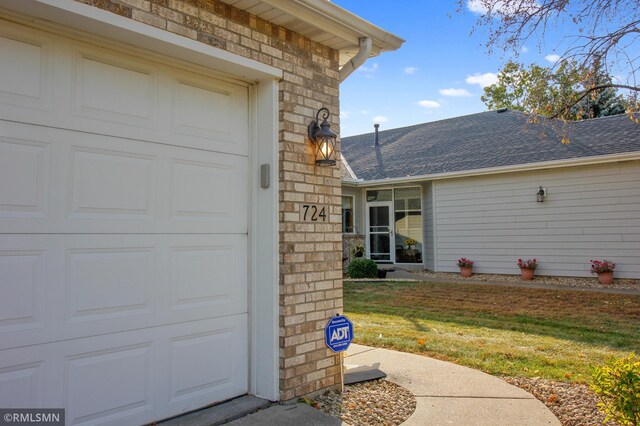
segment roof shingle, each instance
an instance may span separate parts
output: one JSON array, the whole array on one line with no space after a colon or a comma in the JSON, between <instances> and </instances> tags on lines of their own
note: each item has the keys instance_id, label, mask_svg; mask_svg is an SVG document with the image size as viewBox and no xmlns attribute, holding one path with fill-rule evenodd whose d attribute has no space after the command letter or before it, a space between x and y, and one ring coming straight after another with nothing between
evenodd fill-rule
<instances>
[{"instance_id":1,"label":"roof shingle","mask_svg":"<svg viewBox=\"0 0 640 426\"><path fill-rule=\"evenodd\" d=\"M630 152L640 152L640 126L632 122L626 114L567 123L566 130L570 140L569 144L561 144L561 122L552 122L542 119L540 123L528 123L528 114L509 110L502 112L491 111L379 132L379 146L374 146L374 132L341 139L342 153L358 179L371 180L417 176L561 160Z\"/></svg>"}]
</instances>

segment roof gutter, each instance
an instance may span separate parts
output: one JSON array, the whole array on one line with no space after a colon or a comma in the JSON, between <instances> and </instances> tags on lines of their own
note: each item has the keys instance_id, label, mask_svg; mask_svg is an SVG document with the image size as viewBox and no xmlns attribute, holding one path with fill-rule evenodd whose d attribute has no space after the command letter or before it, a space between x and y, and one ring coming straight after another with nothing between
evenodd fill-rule
<instances>
[{"instance_id":1,"label":"roof gutter","mask_svg":"<svg viewBox=\"0 0 640 426\"><path fill-rule=\"evenodd\" d=\"M343 181L343 185L357 187L380 186L394 184L414 183L421 181L428 181L461 178L517 172L534 171L567 167L573 167L629 161L636 161L640 160L640 152L630 152L632 153L614 154L567 160L557 160L544 162L523 164L490 168L425 175L397 178L370 180L349 180Z\"/></svg>"},{"instance_id":2,"label":"roof gutter","mask_svg":"<svg viewBox=\"0 0 640 426\"><path fill-rule=\"evenodd\" d=\"M339 75L339 82L341 83L368 59L370 54L372 50L372 41L371 37L363 37L359 39L359 46L360 48L357 54L352 58L344 65L340 68Z\"/></svg>"}]
</instances>

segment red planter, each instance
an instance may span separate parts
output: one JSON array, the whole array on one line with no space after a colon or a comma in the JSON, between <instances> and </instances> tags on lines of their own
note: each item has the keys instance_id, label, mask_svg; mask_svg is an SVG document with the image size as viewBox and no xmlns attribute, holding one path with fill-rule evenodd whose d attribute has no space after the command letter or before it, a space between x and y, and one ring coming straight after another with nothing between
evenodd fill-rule
<instances>
[{"instance_id":1,"label":"red planter","mask_svg":"<svg viewBox=\"0 0 640 426\"><path fill-rule=\"evenodd\" d=\"M599 272L598 275L599 282L603 285L608 285L612 284L613 280L613 272Z\"/></svg>"},{"instance_id":2,"label":"red planter","mask_svg":"<svg viewBox=\"0 0 640 426\"><path fill-rule=\"evenodd\" d=\"M521 270L521 279L526 281L533 280L535 270L533 269L524 268L520 268Z\"/></svg>"},{"instance_id":3,"label":"red planter","mask_svg":"<svg viewBox=\"0 0 640 426\"><path fill-rule=\"evenodd\" d=\"M472 275L472 267L464 267L460 266L460 275L463 277L471 277Z\"/></svg>"}]
</instances>

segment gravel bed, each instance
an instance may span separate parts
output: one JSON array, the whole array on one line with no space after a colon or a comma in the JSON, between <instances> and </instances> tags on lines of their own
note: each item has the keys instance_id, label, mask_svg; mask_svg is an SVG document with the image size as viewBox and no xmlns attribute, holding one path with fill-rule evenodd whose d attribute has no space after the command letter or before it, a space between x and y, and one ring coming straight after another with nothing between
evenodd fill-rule
<instances>
[{"instance_id":1,"label":"gravel bed","mask_svg":"<svg viewBox=\"0 0 640 426\"><path fill-rule=\"evenodd\" d=\"M519 275L489 274L475 274L469 278L463 278L457 273L434 272L426 271L415 271L416 279L432 279L440 281L445 280L450 280L475 282L525 283L555 286L566 286L584 288L602 288L629 289L640 290L640 280L634 279L615 279L611 285L605 286L600 284L597 277L569 277L547 276L535 276L534 280L530 281L522 281Z\"/></svg>"},{"instance_id":2,"label":"gravel bed","mask_svg":"<svg viewBox=\"0 0 640 426\"><path fill-rule=\"evenodd\" d=\"M605 415L597 409L597 398L587 385L572 383L557 382L539 378L519 378L505 377L504 380L529 392L546 405L556 416L563 426L599 426L604 424ZM615 426L619 424L612 420L607 425Z\"/></svg>"},{"instance_id":3,"label":"gravel bed","mask_svg":"<svg viewBox=\"0 0 640 426\"><path fill-rule=\"evenodd\" d=\"M344 422L353 426L380 425L399 425L412 415L416 407L416 401L413 395L406 389L394 383L384 380L375 380L346 386L342 395L337 391L330 391L312 400L312 406L334 416L338 417Z\"/></svg>"}]
</instances>

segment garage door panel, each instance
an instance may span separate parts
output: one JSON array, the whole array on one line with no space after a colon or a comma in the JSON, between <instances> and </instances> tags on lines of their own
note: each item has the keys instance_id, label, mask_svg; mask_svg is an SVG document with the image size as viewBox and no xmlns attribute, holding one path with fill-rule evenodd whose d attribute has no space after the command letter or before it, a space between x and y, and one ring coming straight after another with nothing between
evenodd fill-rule
<instances>
[{"instance_id":1,"label":"garage door panel","mask_svg":"<svg viewBox=\"0 0 640 426\"><path fill-rule=\"evenodd\" d=\"M172 116L173 130L177 133L205 138L211 140L219 141L226 146L225 151L234 152L248 139L247 127L242 125L248 121L246 102L247 93L245 88L236 85L204 78L196 74L179 73L173 76L173 101Z\"/></svg>"},{"instance_id":2,"label":"garage door panel","mask_svg":"<svg viewBox=\"0 0 640 426\"><path fill-rule=\"evenodd\" d=\"M104 150L86 147L70 147L73 167L70 179L72 188L71 197L70 218L91 219L107 218L121 219L129 217L133 219L151 219L154 213L156 176L154 164L155 160L153 156L134 153Z\"/></svg>"},{"instance_id":3,"label":"garage door panel","mask_svg":"<svg viewBox=\"0 0 640 426\"><path fill-rule=\"evenodd\" d=\"M151 128L157 127L158 102L157 97L157 88L158 70L149 64L142 65L139 61L132 60L94 48L77 47L73 55L74 79L72 83L73 103L73 114L77 116L124 124L129 124Z\"/></svg>"},{"instance_id":4,"label":"garage door panel","mask_svg":"<svg viewBox=\"0 0 640 426\"><path fill-rule=\"evenodd\" d=\"M14 25L3 23L0 27L0 77L0 104L48 110L51 108L51 100L52 58L53 38L42 34L36 34Z\"/></svg>"},{"instance_id":5,"label":"garage door panel","mask_svg":"<svg viewBox=\"0 0 640 426\"><path fill-rule=\"evenodd\" d=\"M185 412L206 404L206 401L219 400L226 394L242 394L247 392L248 376L248 341L239 336L246 336L247 328L246 316L236 316L219 320L215 325L207 328L183 327L175 332L169 340L168 363L169 384L166 403L169 412Z\"/></svg>"},{"instance_id":6,"label":"garage door panel","mask_svg":"<svg viewBox=\"0 0 640 426\"><path fill-rule=\"evenodd\" d=\"M248 183L246 177L248 172L246 161L235 158L231 159L224 159L219 156L209 155L210 160L206 163L202 157L199 161L183 159L172 159L172 180L171 184L172 192L172 222L177 226L185 227L187 222L220 222L246 224L247 199L241 195L246 193ZM246 232L245 228L236 228L236 232Z\"/></svg>"},{"instance_id":7,"label":"garage door panel","mask_svg":"<svg viewBox=\"0 0 640 426\"><path fill-rule=\"evenodd\" d=\"M246 313L248 309L247 235L95 235L84 235L4 235L0 241L0 288L3 294L12 294L0 301L0 348L23 346L162 325Z\"/></svg>"},{"instance_id":8,"label":"garage door panel","mask_svg":"<svg viewBox=\"0 0 640 426\"><path fill-rule=\"evenodd\" d=\"M22 363L18 365L4 365L0 364L0 405L4 408L22 408L26 407L39 408L43 408L44 380L44 361L32 362Z\"/></svg>"},{"instance_id":9,"label":"garage door panel","mask_svg":"<svg viewBox=\"0 0 640 426\"><path fill-rule=\"evenodd\" d=\"M18 332L28 329L43 329L45 320L46 270L46 252L42 250L0 250L0 294L4 295L0 299L0 337L5 333Z\"/></svg>"},{"instance_id":10,"label":"garage door panel","mask_svg":"<svg viewBox=\"0 0 640 426\"><path fill-rule=\"evenodd\" d=\"M135 56L48 34L25 30L17 25L2 20L0 35L0 116L10 120L125 138L137 139L166 144L178 144L185 147L248 156L248 90L246 85L215 79L199 73L186 71Z\"/></svg>"},{"instance_id":11,"label":"garage door panel","mask_svg":"<svg viewBox=\"0 0 640 426\"><path fill-rule=\"evenodd\" d=\"M152 391L154 384L154 375L151 368L152 364L151 342L80 354L66 357L66 380L65 398L67 402L67 420L70 424L101 423L108 419L119 420L152 409L153 401Z\"/></svg>"},{"instance_id":12,"label":"garage door panel","mask_svg":"<svg viewBox=\"0 0 640 426\"><path fill-rule=\"evenodd\" d=\"M67 319L68 323L87 321L92 321L149 314L155 310L154 296L154 288L156 255L154 247L119 247L117 248L101 248L71 249L66 251L66 277Z\"/></svg>"},{"instance_id":13,"label":"garage door panel","mask_svg":"<svg viewBox=\"0 0 640 426\"><path fill-rule=\"evenodd\" d=\"M47 216L48 181L50 166L50 148L48 143L0 137L0 217L31 218L43 218Z\"/></svg>"},{"instance_id":14,"label":"garage door panel","mask_svg":"<svg viewBox=\"0 0 640 426\"><path fill-rule=\"evenodd\" d=\"M209 403L248 392L248 373L247 314L183 323L94 337L83 338L28 347L0 351L0 389L11 388L9 392L0 392L0 407L40 407L44 406L67 407L67 420L69 424L141 424L198 408ZM57 393L45 391L57 388Z\"/></svg>"},{"instance_id":15,"label":"garage door panel","mask_svg":"<svg viewBox=\"0 0 640 426\"><path fill-rule=\"evenodd\" d=\"M0 163L4 166L0 171L0 219L0 232L46 233L199 233L204 231L212 233L247 233L248 158L241 156L197 150L146 142L126 140L100 135L87 134L0 121Z\"/></svg>"}]
</instances>

